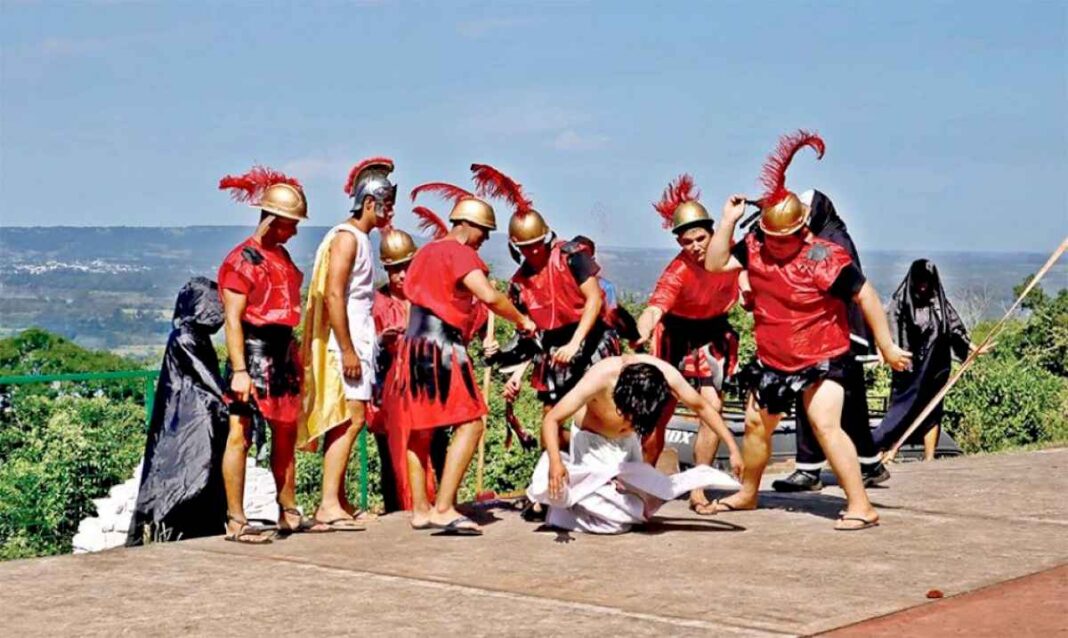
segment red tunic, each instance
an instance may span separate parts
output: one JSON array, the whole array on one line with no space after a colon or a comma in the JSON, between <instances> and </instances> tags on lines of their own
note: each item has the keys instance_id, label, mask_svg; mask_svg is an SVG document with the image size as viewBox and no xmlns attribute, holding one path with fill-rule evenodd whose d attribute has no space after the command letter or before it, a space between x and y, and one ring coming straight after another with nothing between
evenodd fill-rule
<instances>
[{"instance_id":1,"label":"red tunic","mask_svg":"<svg viewBox=\"0 0 1068 638\"><path fill-rule=\"evenodd\" d=\"M480 270L488 274L489 269L474 249L449 237L431 242L419 249L412 261L406 276L405 291L411 303L427 308L445 322L468 333L476 315L475 306L479 303L472 293L461 284L462 279L473 270Z\"/></svg>"},{"instance_id":2,"label":"red tunic","mask_svg":"<svg viewBox=\"0 0 1068 638\"><path fill-rule=\"evenodd\" d=\"M763 243L753 234L746 236L747 266L754 306L755 334L758 359L767 366L786 372L795 372L847 352L850 347L849 329L845 302L829 292L843 269L853 263L849 253L836 244L807 234L803 248L793 257L786 261L775 260L763 250Z\"/></svg>"},{"instance_id":3,"label":"red tunic","mask_svg":"<svg viewBox=\"0 0 1068 638\"><path fill-rule=\"evenodd\" d=\"M480 419L487 414L487 406L475 382L473 366L464 346L481 314L476 310L482 305L462 284L462 279L473 270L489 271L474 249L451 239L432 241L417 252L407 272L405 291L412 305L409 311L408 329L387 376L382 398L382 412L388 415L388 438L399 497L404 508L409 510L412 505L407 468L407 453L411 448L422 461L424 468L429 468L428 435L412 437L415 432L459 425Z\"/></svg>"},{"instance_id":4,"label":"red tunic","mask_svg":"<svg viewBox=\"0 0 1068 638\"><path fill-rule=\"evenodd\" d=\"M218 271L218 283L220 292L225 289L240 293L248 298L242 321L256 326L275 325L295 327L300 323L301 311L301 301L300 292L303 276L291 259L287 251L281 246L270 248L264 246L249 237L232 250L224 260Z\"/></svg>"},{"instance_id":5,"label":"red tunic","mask_svg":"<svg viewBox=\"0 0 1068 638\"><path fill-rule=\"evenodd\" d=\"M685 252L680 252L663 271L647 304L656 307L665 313L689 319L704 319L726 314L738 299L738 271L714 273L708 271Z\"/></svg>"},{"instance_id":6,"label":"red tunic","mask_svg":"<svg viewBox=\"0 0 1068 638\"><path fill-rule=\"evenodd\" d=\"M569 255L562 250L565 242L557 241L552 245L547 263L537 272L531 273L523 267L516 271L511 280L518 290L520 300L527 310L532 320L540 330L551 330L580 322L586 299L580 288L581 282L577 282L568 262Z\"/></svg>"},{"instance_id":7,"label":"red tunic","mask_svg":"<svg viewBox=\"0 0 1068 638\"><path fill-rule=\"evenodd\" d=\"M372 311L376 332L380 334L387 331L403 332L407 325L408 307L407 300L392 296L379 289L375 291L373 302Z\"/></svg>"}]
</instances>

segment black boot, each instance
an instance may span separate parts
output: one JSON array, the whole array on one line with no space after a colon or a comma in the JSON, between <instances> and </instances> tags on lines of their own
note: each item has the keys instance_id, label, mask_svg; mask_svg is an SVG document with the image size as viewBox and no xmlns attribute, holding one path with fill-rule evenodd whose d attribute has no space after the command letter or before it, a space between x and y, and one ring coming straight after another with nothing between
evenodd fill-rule
<instances>
[{"instance_id":1,"label":"black boot","mask_svg":"<svg viewBox=\"0 0 1068 638\"><path fill-rule=\"evenodd\" d=\"M820 491L824 487L818 471L796 470L786 478L773 481L772 486L775 491L782 492Z\"/></svg>"},{"instance_id":2,"label":"black boot","mask_svg":"<svg viewBox=\"0 0 1068 638\"><path fill-rule=\"evenodd\" d=\"M876 462L875 464L869 465L861 465L863 483L864 487L869 487L883 483L890 478L890 473L882 462Z\"/></svg>"}]
</instances>

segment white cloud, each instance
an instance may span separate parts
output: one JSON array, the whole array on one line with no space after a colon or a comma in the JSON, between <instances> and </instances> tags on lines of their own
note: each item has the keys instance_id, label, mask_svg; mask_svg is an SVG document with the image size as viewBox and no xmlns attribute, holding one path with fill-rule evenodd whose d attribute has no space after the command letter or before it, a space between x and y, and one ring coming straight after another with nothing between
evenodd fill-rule
<instances>
[{"instance_id":1,"label":"white cloud","mask_svg":"<svg viewBox=\"0 0 1068 638\"><path fill-rule=\"evenodd\" d=\"M570 127L555 136L551 143L552 147L558 150L567 151L581 151L592 150L604 147L611 139L607 136L589 133L580 133Z\"/></svg>"}]
</instances>

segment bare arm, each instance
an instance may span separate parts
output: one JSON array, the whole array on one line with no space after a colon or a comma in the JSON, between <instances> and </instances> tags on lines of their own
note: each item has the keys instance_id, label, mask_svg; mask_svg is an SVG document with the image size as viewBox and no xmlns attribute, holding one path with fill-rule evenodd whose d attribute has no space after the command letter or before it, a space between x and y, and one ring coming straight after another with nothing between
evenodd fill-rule
<instances>
[{"instance_id":1,"label":"bare arm","mask_svg":"<svg viewBox=\"0 0 1068 638\"><path fill-rule=\"evenodd\" d=\"M723 272L742 269L742 264L730 254L731 245L736 225L744 213L746 196L738 194L730 197L724 205L720 226L714 232L705 255L705 269L711 272Z\"/></svg>"},{"instance_id":2,"label":"bare arm","mask_svg":"<svg viewBox=\"0 0 1068 638\"><path fill-rule=\"evenodd\" d=\"M472 270L462 280L463 285L478 299L482 302L495 314L529 332L535 329L532 321L520 312L508 298L497 290L481 270Z\"/></svg>"},{"instance_id":3,"label":"bare arm","mask_svg":"<svg viewBox=\"0 0 1068 638\"><path fill-rule=\"evenodd\" d=\"M858 293L853 298L859 306L872 333L877 346L885 361L895 370L901 371L907 369L911 362L911 354L894 344L891 334L885 311L874 288L870 282L865 282Z\"/></svg>"},{"instance_id":4,"label":"bare arm","mask_svg":"<svg viewBox=\"0 0 1068 638\"><path fill-rule=\"evenodd\" d=\"M542 431L542 442L548 456L550 465L549 474L549 494L551 498L559 498L563 493L567 480L567 473L560 455L560 431L563 423L589 402L594 395L603 389L607 380L608 368L611 364L607 362L601 362L608 365L597 364L590 369L573 389L569 392L551 409L543 416Z\"/></svg>"},{"instance_id":5,"label":"bare arm","mask_svg":"<svg viewBox=\"0 0 1068 638\"><path fill-rule=\"evenodd\" d=\"M663 310L656 306L647 306L642 312L637 321L637 329L641 337L637 345L643 345L650 339L654 329L661 319L664 313Z\"/></svg>"},{"instance_id":6,"label":"bare arm","mask_svg":"<svg viewBox=\"0 0 1068 638\"><path fill-rule=\"evenodd\" d=\"M555 352L554 359L557 363L567 363L574 357L582 343L592 329L596 322L603 306L603 293L599 282L596 277L591 276L579 286L585 298L583 310L578 326L569 343Z\"/></svg>"},{"instance_id":7,"label":"bare arm","mask_svg":"<svg viewBox=\"0 0 1068 638\"><path fill-rule=\"evenodd\" d=\"M355 237L350 232L338 231L331 241L329 261L327 265L326 296L325 301L330 327L340 350L341 366L345 377L354 380L360 379L362 375L362 365L353 343L350 331L347 310L347 293L348 281L355 263L358 251L358 244Z\"/></svg>"},{"instance_id":8,"label":"bare arm","mask_svg":"<svg viewBox=\"0 0 1068 638\"><path fill-rule=\"evenodd\" d=\"M347 284L357 257L358 245L355 238L350 232L337 231L331 243L327 274L325 299L330 327L342 353L351 353L355 351L351 337L347 313Z\"/></svg>"},{"instance_id":9,"label":"bare arm","mask_svg":"<svg viewBox=\"0 0 1068 638\"><path fill-rule=\"evenodd\" d=\"M223 289L222 293L225 319L224 329L228 355L233 373L231 381L231 389L238 400L247 402L251 393L251 380L247 373L244 352L244 338L241 320L247 304L247 296L231 290Z\"/></svg>"}]
</instances>

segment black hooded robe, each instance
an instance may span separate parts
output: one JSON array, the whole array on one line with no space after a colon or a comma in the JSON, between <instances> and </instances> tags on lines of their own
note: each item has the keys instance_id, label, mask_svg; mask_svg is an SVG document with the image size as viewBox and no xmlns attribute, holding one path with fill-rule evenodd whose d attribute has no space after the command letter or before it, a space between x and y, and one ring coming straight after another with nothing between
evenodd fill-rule
<instances>
[{"instance_id":1,"label":"black hooded robe","mask_svg":"<svg viewBox=\"0 0 1068 638\"><path fill-rule=\"evenodd\" d=\"M171 332L163 359L148 431L139 492L126 545L140 545L148 541L177 540L223 533L226 520L226 499L221 473L221 462L228 431L228 414L223 399L224 385L219 372L219 361L211 339L224 322L223 309L216 283L203 277L195 277L178 293Z\"/></svg>"},{"instance_id":2,"label":"black hooded robe","mask_svg":"<svg viewBox=\"0 0 1068 638\"><path fill-rule=\"evenodd\" d=\"M906 277L895 292L889 312L892 331L899 345L912 353L912 369L892 374L890 402L886 415L874 433L875 445L881 450L887 450L895 444L925 407L944 386L950 374L953 355L962 361L969 355L970 341L967 331L957 312L947 299L935 264L925 259L914 261ZM941 421L944 412L941 401L910 437L909 442L921 443L925 434ZM915 292L916 278L923 276L930 281L932 294L929 303L917 303Z\"/></svg>"}]
</instances>

